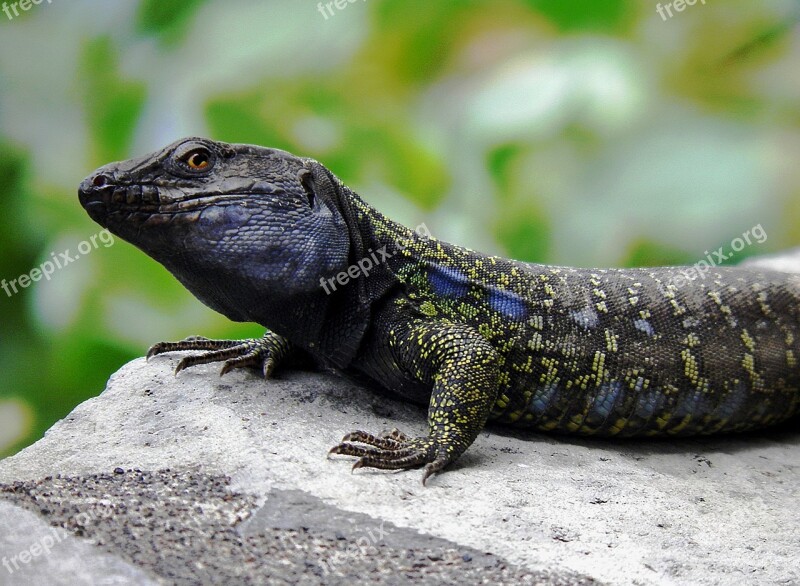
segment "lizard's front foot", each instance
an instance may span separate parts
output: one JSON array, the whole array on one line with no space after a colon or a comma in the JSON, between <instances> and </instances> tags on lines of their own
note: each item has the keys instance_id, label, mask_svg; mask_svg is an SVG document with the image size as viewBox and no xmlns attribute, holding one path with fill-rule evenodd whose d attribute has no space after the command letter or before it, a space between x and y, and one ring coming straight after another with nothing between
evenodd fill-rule
<instances>
[{"instance_id":1,"label":"lizard's front foot","mask_svg":"<svg viewBox=\"0 0 800 586\"><path fill-rule=\"evenodd\" d=\"M258 368L265 378L269 377L278 363L287 356L291 349L291 345L284 337L267 331L261 339L227 340L216 340L198 336L192 336L178 342L161 342L152 346L147 353L147 359L159 354L178 351L204 350L203 352L187 356L180 360L175 370L175 374L191 366L216 362L224 362L220 376L236 368L251 367Z\"/></svg>"},{"instance_id":2,"label":"lizard's front foot","mask_svg":"<svg viewBox=\"0 0 800 586\"><path fill-rule=\"evenodd\" d=\"M412 438L395 429L390 432L377 436L361 431L352 432L343 437L342 442L330 450L329 453L359 457L353 466L353 470L364 467L383 469L407 469L425 465L423 473L422 483L425 484L428 477L441 470L458 457L465 447L461 448L451 440L429 436Z\"/></svg>"},{"instance_id":3,"label":"lizard's front foot","mask_svg":"<svg viewBox=\"0 0 800 586\"><path fill-rule=\"evenodd\" d=\"M396 346L402 350L398 355L399 362L404 363L409 370L427 374L427 379L432 385L428 414L429 432L427 436L410 438L397 430L377 436L361 431L348 434L328 453L355 456L359 458L352 468L406 469L424 465L423 486L430 475L440 471L459 457L475 440L487 419L498 393L498 354L486 340L470 327L424 322L413 322L407 331L398 330L391 332Z\"/></svg>"}]
</instances>

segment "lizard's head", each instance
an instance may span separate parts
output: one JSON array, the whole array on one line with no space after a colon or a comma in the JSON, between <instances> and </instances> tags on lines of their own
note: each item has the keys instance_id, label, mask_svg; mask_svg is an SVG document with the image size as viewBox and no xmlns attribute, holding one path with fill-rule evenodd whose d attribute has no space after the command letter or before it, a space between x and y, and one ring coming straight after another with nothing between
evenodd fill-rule
<instances>
[{"instance_id":1,"label":"lizard's head","mask_svg":"<svg viewBox=\"0 0 800 586\"><path fill-rule=\"evenodd\" d=\"M247 294L252 305L267 297L291 298L293 294L309 293L319 288L320 276L338 272L347 267L350 244L347 225L336 199L341 184L321 164L280 150L240 144L228 144L200 138L187 138L144 157L102 166L79 185L80 202L94 221L133 244L164 265L200 299L234 319L252 319L252 316L232 315L241 312L240 298Z\"/></svg>"}]
</instances>

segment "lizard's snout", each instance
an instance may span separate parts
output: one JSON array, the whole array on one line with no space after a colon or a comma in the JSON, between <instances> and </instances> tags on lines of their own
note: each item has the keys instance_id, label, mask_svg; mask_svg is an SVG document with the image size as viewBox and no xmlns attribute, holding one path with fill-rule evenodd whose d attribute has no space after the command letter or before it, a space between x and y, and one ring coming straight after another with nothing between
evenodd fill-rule
<instances>
[{"instance_id":1,"label":"lizard's snout","mask_svg":"<svg viewBox=\"0 0 800 586\"><path fill-rule=\"evenodd\" d=\"M100 173L95 175L95 176L91 178L91 183L92 187L99 188L105 187L110 181L109 177L104 174Z\"/></svg>"},{"instance_id":2,"label":"lizard's snout","mask_svg":"<svg viewBox=\"0 0 800 586\"><path fill-rule=\"evenodd\" d=\"M105 218L108 212L108 204L111 198L112 186L108 176L102 173L94 173L82 181L79 187L78 194L80 203L93 220L105 226Z\"/></svg>"},{"instance_id":3,"label":"lizard's snout","mask_svg":"<svg viewBox=\"0 0 800 586\"><path fill-rule=\"evenodd\" d=\"M80 185L78 190L79 200L84 209L89 204L107 202L110 198L108 197L113 189L112 179L104 173L94 173L83 180Z\"/></svg>"},{"instance_id":4,"label":"lizard's snout","mask_svg":"<svg viewBox=\"0 0 800 586\"><path fill-rule=\"evenodd\" d=\"M108 173L97 171L81 182L78 190L79 200L81 204L97 222L106 214L116 209L131 209L157 205L159 201L158 189L154 185L146 184L126 183L122 184L116 180L114 176Z\"/></svg>"}]
</instances>

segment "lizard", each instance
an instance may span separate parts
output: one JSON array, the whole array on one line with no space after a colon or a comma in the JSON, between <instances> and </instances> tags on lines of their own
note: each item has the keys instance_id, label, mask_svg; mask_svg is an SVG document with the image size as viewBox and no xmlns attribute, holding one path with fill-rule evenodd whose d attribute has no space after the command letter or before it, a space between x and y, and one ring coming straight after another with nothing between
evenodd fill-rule
<instances>
[{"instance_id":1,"label":"lizard","mask_svg":"<svg viewBox=\"0 0 800 586\"><path fill-rule=\"evenodd\" d=\"M527 263L481 253L442 241L393 221L373 208L318 161L277 149L188 137L143 157L101 166L80 183L79 199L90 218L161 263L201 302L234 321L258 323L267 329L262 339L214 340L198 336L152 345L146 357L174 351L192 351L178 362L176 373L193 365L222 362L222 374L241 367L259 368L265 378L292 357L311 358L317 365L368 381L404 400L427 406L428 434L413 438L396 429L375 434L360 430L348 433L329 453L357 457L353 468L406 469L423 467L423 482L459 458L489 421L540 431L604 437L679 436L750 430L782 422L800 412L800 275L735 266L717 266L699 278L688 277L681 267L594 269Z\"/></svg>"}]
</instances>

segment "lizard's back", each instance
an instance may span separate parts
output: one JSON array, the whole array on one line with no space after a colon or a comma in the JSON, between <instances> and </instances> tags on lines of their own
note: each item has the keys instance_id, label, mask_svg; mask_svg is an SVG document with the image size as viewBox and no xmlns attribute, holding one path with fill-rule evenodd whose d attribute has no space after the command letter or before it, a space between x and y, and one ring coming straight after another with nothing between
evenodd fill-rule
<instances>
[{"instance_id":1,"label":"lizard's back","mask_svg":"<svg viewBox=\"0 0 800 586\"><path fill-rule=\"evenodd\" d=\"M693 280L683 277L679 267L643 269L579 269L528 264L484 255L443 242L407 247L396 269L412 302L430 317L470 324L498 350L503 360L500 394L490 419L536 429L605 435L693 434L743 430L773 424L796 413L800 407L800 276L734 267L718 267Z\"/></svg>"}]
</instances>

